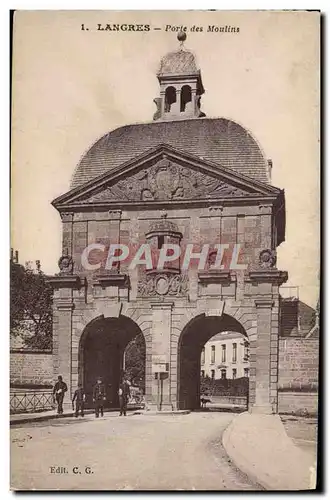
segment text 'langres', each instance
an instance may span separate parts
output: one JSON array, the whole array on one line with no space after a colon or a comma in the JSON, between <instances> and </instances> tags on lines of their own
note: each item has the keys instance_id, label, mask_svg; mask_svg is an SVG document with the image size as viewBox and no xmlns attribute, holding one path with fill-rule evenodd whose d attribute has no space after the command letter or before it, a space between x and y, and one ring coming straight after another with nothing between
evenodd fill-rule
<instances>
[{"instance_id":1,"label":"text 'langres'","mask_svg":"<svg viewBox=\"0 0 330 500\"><path fill-rule=\"evenodd\" d=\"M135 32L142 31L150 31L150 25L146 24L145 25L141 24L109 24L101 25L103 24L98 24L97 26L97 30L100 31L137 31Z\"/></svg>"}]
</instances>

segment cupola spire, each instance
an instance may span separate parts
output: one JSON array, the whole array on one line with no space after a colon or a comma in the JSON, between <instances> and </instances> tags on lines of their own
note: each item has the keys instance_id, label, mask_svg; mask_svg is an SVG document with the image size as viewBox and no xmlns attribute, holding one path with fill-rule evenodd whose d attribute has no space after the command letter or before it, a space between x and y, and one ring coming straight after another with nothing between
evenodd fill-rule
<instances>
[{"instance_id":1,"label":"cupola spire","mask_svg":"<svg viewBox=\"0 0 330 500\"><path fill-rule=\"evenodd\" d=\"M192 52L185 49L184 44L187 37L186 32L179 32L177 36L180 43L179 49L168 53L162 58L157 75L160 86L160 97L154 99L157 109L153 119L156 120L175 120L202 117L206 115L200 110L200 102L201 96L204 92L202 81L201 73L197 66L195 57Z\"/></svg>"}]
</instances>

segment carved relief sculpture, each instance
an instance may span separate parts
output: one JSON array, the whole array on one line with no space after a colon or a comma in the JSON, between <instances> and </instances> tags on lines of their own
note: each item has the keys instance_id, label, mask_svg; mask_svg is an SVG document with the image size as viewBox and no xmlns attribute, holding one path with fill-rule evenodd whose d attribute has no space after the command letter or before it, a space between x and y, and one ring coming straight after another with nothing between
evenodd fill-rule
<instances>
[{"instance_id":1,"label":"carved relief sculpture","mask_svg":"<svg viewBox=\"0 0 330 500\"><path fill-rule=\"evenodd\" d=\"M231 186L223 181L199 171L177 164L165 157L148 169L143 169L129 177L118 181L117 183L90 197L85 201L94 202L124 200L135 201L188 199L245 196L249 193L235 186Z\"/></svg>"}]
</instances>

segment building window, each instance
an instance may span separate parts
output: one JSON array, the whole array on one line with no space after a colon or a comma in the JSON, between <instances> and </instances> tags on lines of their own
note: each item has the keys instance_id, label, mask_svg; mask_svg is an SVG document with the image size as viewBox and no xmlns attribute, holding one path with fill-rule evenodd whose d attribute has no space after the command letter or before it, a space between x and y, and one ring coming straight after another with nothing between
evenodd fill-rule
<instances>
[{"instance_id":1,"label":"building window","mask_svg":"<svg viewBox=\"0 0 330 500\"><path fill-rule=\"evenodd\" d=\"M233 373L232 371L233 377L233 379L236 379L237 375L237 369L235 368L233 368Z\"/></svg>"},{"instance_id":2,"label":"building window","mask_svg":"<svg viewBox=\"0 0 330 500\"><path fill-rule=\"evenodd\" d=\"M172 104L176 102L176 91L174 87L171 86L167 88L165 92L165 104L164 108L165 112L170 112Z\"/></svg>"},{"instance_id":3,"label":"building window","mask_svg":"<svg viewBox=\"0 0 330 500\"><path fill-rule=\"evenodd\" d=\"M222 362L226 362L226 345L222 345Z\"/></svg>"},{"instance_id":4,"label":"building window","mask_svg":"<svg viewBox=\"0 0 330 500\"><path fill-rule=\"evenodd\" d=\"M215 370L211 370L211 378L214 379L215 377Z\"/></svg>"},{"instance_id":5,"label":"building window","mask_svg":"<svg viewBox=\"0 0 330 500\"><path fill-rule=\"evenodd\" d=\"M226 379L226 369L221 369L221 379Z\"/></svg>"},{"instance_id":6,"label":"building window","mask_svg":"<svg viewBox=\"0 0 330 500\"><path fill-rule=\"evenodd\" d=\"M203 370L201 370L201 377L204 378L205 376L205 371Z\"/></svg>"},{"instance_id":7,"label":"building window","mask_svg":"<svg viewBox=\"0 0 330 500\"><path fill-rule=\"evenodd\" d=\"M161 236L158 236L157 240L157 244L159 251L163 246L165 241L165 237L164 235L160 235Z\"/></svg>"},{"instance_id":8,"label":"building window","mask_svg":"<svg viewBox=\"0 0 330 500\"><path fill-rule=\"evenodd\" d=\"M238 362L237 361L237 343L233 343L232 361L234 363Z\"/></svg>"},{"instance_id":9,"label":"building window","mask_svg":"<svg viewBox=\"0 0 330 500\"><path fill-rule=\"evenodd\" d=\"M214 364L215 362L215 347L213 344L211 347L211 364Z\"/></svg>"},{"instance_id":10,"label":"building window","mask_svg":"<svg viewBox=\"0 0 330 500\"><path fill-rule=\"evenodd\" d=\"M249 368L244 368L244 377L249 377Z\"/></svg>"},{"instance_id":11,"label":"building window","mask_svg":"<svg viewBox=\"0 0 330 500\"><path fill-rule=\"evenodd\" d=\"M201 364L204 365L205 363L205 347L203 347L201 354Z\"/></svg>"},{"instance_id":12,"label":"building window","mask_svg":"<svg viewBox=\"0 0 330 500\"><path fill-rule=\"evenodd\" d=\"M248 361L249 357L249 343L246 341L244 341L244 361Z\"/></svg>"}]
</instances>

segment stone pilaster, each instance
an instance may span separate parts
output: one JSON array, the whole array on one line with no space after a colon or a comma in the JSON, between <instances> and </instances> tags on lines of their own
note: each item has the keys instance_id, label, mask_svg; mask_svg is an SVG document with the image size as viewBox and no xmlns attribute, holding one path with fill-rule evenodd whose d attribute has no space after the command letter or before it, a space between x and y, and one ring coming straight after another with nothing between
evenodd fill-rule
<instances>
[{"instance_id":1,"label":"stone pilaster","mask_svg":"<svg viewBox=\"0 0 330 500\"><path fill-rule=\"evenodd\" d=\"M64 405L71 408L71 398L73 389L72 380L73 371L72 368L72 343L73 310L74 306L73 297L73 289L78 290L82 290L82 284L80 279L77 275L61 274L53 276L47 276L47 282L54 288L53 317L53 359L54 373L55 377L61 374L69 389L64 400Z\"/></svg>"},{"instance_id":2,"label":"stone pilaster","mask_svg":"<svg viewBox=\"0 0 330 500\"><path fill-rule=\"evenodd\" d=\"M71 399L73 387L72 386L72 371L71 367L72 361L72 317L73 303L70 298L57 300L55 306L55 313L57 317L56 326L57 331L55 336L57 340L57 360L56 367L57 375L62 375L63 379L67 384L68 388L68 392L65 396L64 403L65 406L71 406Z\"/></svg>"},{"instance_id":3,"label":"stone pilaster","mask_svg":"<svg viewBox=\"0 0 330 500\"><path fill-rule=\"evenodd\" d=\"M271 338L271 330L272 308L274 303L272 299L266 298L260 298L255 300L255 305L257 309L257 332L256 351L255 374L256 378L255 395L255 402L251 409L253 412L271 414L272 412L272 407L270 399L271 367L270 369Z\"/></svg>"},{"instance_id":4,"label":"stone pilaster","mask_svg":"<svg viewBox=\"0 0 330 500\"><path fill-rule=\"evenodd\" d=\"M69 255L72 255L72 250L73 250L72 246L73 236L73 213L67 212L63 213L63 212L59 215L61 215L62 225L62 251L63 255L67 251Z\"/></svg>"},{"instance_id":5,"label":"stone pilaster","mask_svg":"<svg viewBox=\"0 0 330 500\"><path fill-rule=\"evenodd\" d=\"M151 304L152 312L152 353L151 360L153 377L151 391L151 407L160 410L173 410L172 406L171 389L169 373L170 359L170 340L171 330L172 312L173 302L156 302Z\"/></svg>"}]
</instances>

